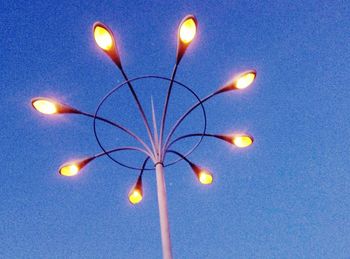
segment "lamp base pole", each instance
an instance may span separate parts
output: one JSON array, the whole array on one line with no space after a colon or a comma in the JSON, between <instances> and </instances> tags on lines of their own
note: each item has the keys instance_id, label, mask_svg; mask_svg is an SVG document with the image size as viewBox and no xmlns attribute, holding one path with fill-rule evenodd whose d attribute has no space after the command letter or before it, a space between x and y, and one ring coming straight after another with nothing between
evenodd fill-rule
<instances>
[{"instance_id":1,"label":"lamp base pole","mask_svg":"<svg viewBox=\"0 0 350 259\"><path fill-rule=\"evenodd\" d=\"M156 169L157 191L159 211L160 224L161 232L162 247L163 255L163 259L172 259L171 244L170 237L170 233L168 217L167 201L166 194L166 189L164 175L164 167L162 164L158 163L157 162Z\"/></svg>"}]
</instances>

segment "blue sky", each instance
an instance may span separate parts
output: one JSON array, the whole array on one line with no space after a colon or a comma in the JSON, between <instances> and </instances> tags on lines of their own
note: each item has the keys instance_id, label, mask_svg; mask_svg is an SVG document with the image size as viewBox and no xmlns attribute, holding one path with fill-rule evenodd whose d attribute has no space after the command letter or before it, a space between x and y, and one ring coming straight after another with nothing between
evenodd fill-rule
<instances>
[{"instance_id":1,"label":"blue sky","mask_svg":"<svg viewBox=\"0 0 350 259\"><path fill-rule=\"evenodd\" d=\"M108 91L123 80L113 63L96 47L92 35L92 24L98 20L110 25L116 36L123 64L130 78L151 74L170 76L175 59L177 25L185 15L191 13L197 16L199 24L197 37L182 60L176 79L188 85L202 97L213 91L237 73L254 67L259 74L252 88L219 96L206 104L209 133L247 131L255 137L254 146L241 151L219 141L207 139L189 159L213 171L215 182L210 186L201 186L185 163L180 163L166 170L168 201L174 258L348 258L350 254L350 176L349 139L350 23L350 4L345 1L172 1L5 1L0 11L1 28L0 47L1 126L0 189L0 258L161 258L161 252L155 177L153 172L144 173L144 200L137 206L130 206L127 195L139 172L124 169L105 157L90 164L76 178L63 178L56 172L59 165L73 158L79 158L101 152L93 136L91 120L75 116L44 117L31 109L30 99L36 96L53 97L88 112L94 112L99 101ZM127 124L144 137L129 93L124 89L110 99L103 111L105 115ZM140 82L134 86L142 99L148 113L151 95L161 107L165 90L163 82ZM183 90L176 88L172 99L170 123L195 99L185 96ZM105 144L112 147L129 142L121 132L99 125ZM199 131L202 123L200 113L194 113L181 132ZM119 158L138 166L142 164L142 157L130 152ZM176 146L182 151L190 143Z\"/></svg>"}]
</instances>

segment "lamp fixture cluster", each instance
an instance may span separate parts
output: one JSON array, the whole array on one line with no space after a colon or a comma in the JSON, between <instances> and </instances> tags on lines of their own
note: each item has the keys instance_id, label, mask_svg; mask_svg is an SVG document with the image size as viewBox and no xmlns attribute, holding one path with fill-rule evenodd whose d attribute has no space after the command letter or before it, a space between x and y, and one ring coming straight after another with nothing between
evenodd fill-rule
<instances>
[{"instance_id":1,"label":"lamp fixture cluster","mask_svg":"<svg viewBox=\"0 0 350 259\"><path fill-rule=\"evenodd\" d=\"M111 30L104 24L100 22L96 22L93 26L93 35L96 43L112 60L124 74L115 39ZM187 15L180 24L178 31L178 46L176 62L176 69L187 48L195 37L197 30L197 19L192 15ZM61 103L53 99L44 97L32 98L32 106L39 112L47 115L62 114L68 113L75 114L88 115L70 106ZM246 88L252 84L256 77L256 70L249 70L237 76L215 92L216 94L232 90L240 90ZM99 155L75 161L68 162L60 167L59 172L62 176L67 176L69 177L77 175L87 164L96 158L105 154L99 154ZM204 135L221 139L230 143L239 148L244 148L250 146L253 142L253 137L247 134L220 135L206 134ZM179 153L175 153L188 162L201 184L211 184L213 180L213 176L209 171L194 164ZM139 203L142 199L143 195L142 186L142 172L136 183L129 193L129 199L132 204ZM175 141L192 136L198 136L201 134L191 134L179 138ZM125 78L127 82L129 80ZM141 171L143 172L144 167Z\"/></svg>"},{"instance_id":2,"label":"lamp fixture cluster","mask_svg":"<svg viewBox=\"0 0 350 259\"><path fill-rule=\"evenodd\" d=\"M188 157L198 146L204 137L212 137L226 142L238 148L246 148L253 144L254 139L249 133L221 134L210 134L206 132L206 119L204 103L213 97L225 92L242 90L250 86L256 78L256 70L245 71L232 79L204 98L200 98L188 87L174 80L178 67L186 51L195 38L198 30L198 23L196 17L188 14L180 23L178 29L178 40L175 64L170 78L158 76L146 76L129 79L123 67L117 46L117 42L111 29L101 22L93 23L93 36L97 45L113 62L118 68L125 80L122 84L112 89L109 93L100 103L94 114L79 110L69 105L61 103L53 98L43 97L33 98L31 102L34 109L45 115L76 114L94 119L94 135L103 152L80 160L71 161L62 165L59 169L61 176L72 177L80 173L82 169L92 161L103 156L107 156L119 164L128 168L139 170L140 172L136 182L129 192L129 200L131 204L137 204L143 200L142 176L145 170L155 170L157 179L157 189L161 228L163 251L164 258L172 258L171 253L170 236L167 213L164 173L164 168L180 161L186 161L199 182L204 185L209 185L213 183L213 175L209 170L190 161ZM143 122L148 136L147 140L143 139L128 128L116 122L98 115L99 108L110 95L125 85L130 90ZM152 116L153 130L151 126L132 84L134 81L146 78L161 79L169 82L160 123L156 122L154 108L152 102ZM165 127L169 101L174 83L183 86L196 97L197 101L178 119L165 136ZM95 126L96 120L117 128L136 140L139 145L131 146L121 146L107 151L99 141ZM202 108L205 121L204 132L184 135L174 139L174 133L188 115L198 107ZM120 152L127 150L140 152L146 156L141 167L129 166L119 162L111 157L111 153ZM190 137L201 137L198 143L187 153L183 154L171 148L174 143ZM165 164L165 158L168 153L176 155L179 159L169 164ZM150 169L145 166L151 160L155 168Z\"/></svg>"}]
</instances>

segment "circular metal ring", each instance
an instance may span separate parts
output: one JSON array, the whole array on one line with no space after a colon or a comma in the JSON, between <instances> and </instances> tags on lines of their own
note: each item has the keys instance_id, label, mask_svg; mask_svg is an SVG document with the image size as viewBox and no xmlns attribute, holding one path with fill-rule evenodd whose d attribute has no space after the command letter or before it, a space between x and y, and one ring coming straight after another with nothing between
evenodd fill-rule
<instances>
[{"instance_id":1,"label":"circular metal ring","mask_svg":"<svg viewBox=\"0 0 350 259\"><path fill-rule=\"evenodd\" d=\"M93 129L95 138L98 144L105 154L113 161L121 166L131 169L136 170L143 170L139 167L130 166L119 161L111 156L108 152L103 146L98 136L96 128L96 118L101 107L104 103L112 94L125 85L134 81L153 78L154 79L159 79L167 81L171 81L171 78L153 75L145 75L147 76L142 76L131 79L123 82L115 87L102 99L98 105L94 115L93 124ZM200 144L202 141L206 132L207 125L207 121L206 112L203 103L199 97L192 89L185 85L180 82L173 80L174 83L183 87L194 95L201 107L203 114L204 123L203 130L203 134L198 141L184 156L185 157L189 156ZM184 159L180 158L163 166L167 167L175 164ZM150 168L144 168L144 170L154 170L154 167Z\"/></svg>"}]
</instances>

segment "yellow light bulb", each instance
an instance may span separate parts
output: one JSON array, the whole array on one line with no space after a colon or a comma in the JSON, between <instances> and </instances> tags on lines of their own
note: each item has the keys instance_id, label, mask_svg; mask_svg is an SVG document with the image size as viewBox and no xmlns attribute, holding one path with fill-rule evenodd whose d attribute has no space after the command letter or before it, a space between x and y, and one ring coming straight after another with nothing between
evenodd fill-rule
<instances>
[{"instance_id":1,"label":"yellow light bulb","mask_svg":"<svg viewBox=\"0 0 350 259\"><path fill-rule=\"evenodd\" d=\"M253 72L249 72L242 75L235 81L234 86L234 87L239 89L243 89L251 85L254 80L256 76L257 75Z\"/></svg>"},{"instance_id":2,"label":"yellow light bulb","mask_svg":"<svg viewBox=\"0 0 350 259\"><path fill-rule=\"evenodd\" d=\"M196 24L193 18L189 18L181 24L180 32L179 33L180 39L183 43L187 44L191 42L194 38L196 34Z\"/></svg>"},{"instance_id":3,"label":"yellow light bulb","mask_svg":"<svg viewBox=\"0 0 350 259\"><path fill-rule=\"evenodd\" d=\"M208 172L204 170L202 170L201 172L200 170L199 177L199 181L203 184L211 184L213 180L213 179L212 175Z\"/></svg>"},{"instance_id":4,"label":"yellow light bulb","mask_svg":"<svg viewBox=\"0 0 350 259\"><path fill-rule=\"evenodd\" d=\"M131 193L129 195L129 201L133 204L135 204L139 203L142 199L143 198L140 190L138 189L133 189Z\"/></svg>"},{"instance_id":5,"label":"yellow light bulb","mask_svg":"<svg viewBox=\"0 0 350 259\"><path fill-rule=\"evenodd\" d=\"M253 139L249 136L245 135L237 135L239 136L234 136L232 140L232 143L236 146L240 148L248 147L249 146L253 143Z\"/></svg>"},{"instance_id":6,"label":"yellow light bulb","mask_svg":"<svg viewBox=\"0 0 350 259\"><path fill-rule=\"evenodd\" d=\"M57 107L55 103L51 101L43 99L37 99L39 100L35 100L32 104L35 109L40 112L44 114L53 114L57 113Z\"/></svg>"},{"instance_id":7,"label":"yellow light bulb","mask_svg":"<svg viewBox=\"0 0 350 259\"><path fill-rule=\"evenodd\" d=\"M74 164L69 164L62 167L59 171L61 175L70 177L73 176L77 175L77 173L78 173L80 169L77 164L72 163Z\"/></svg>"},{"instance_id":8,"label":"yellow light bulb","mask_svg":"<svg viewBox=\"0 0 350 259\"><path fill-rule=\"evenodd\" d=\"M98 46L104 50L109 51L113 46L113 39L111 33L105 28L101 26L97 25L94 30L94 37L96 42Z\"/></svg>"}]
</instances>

